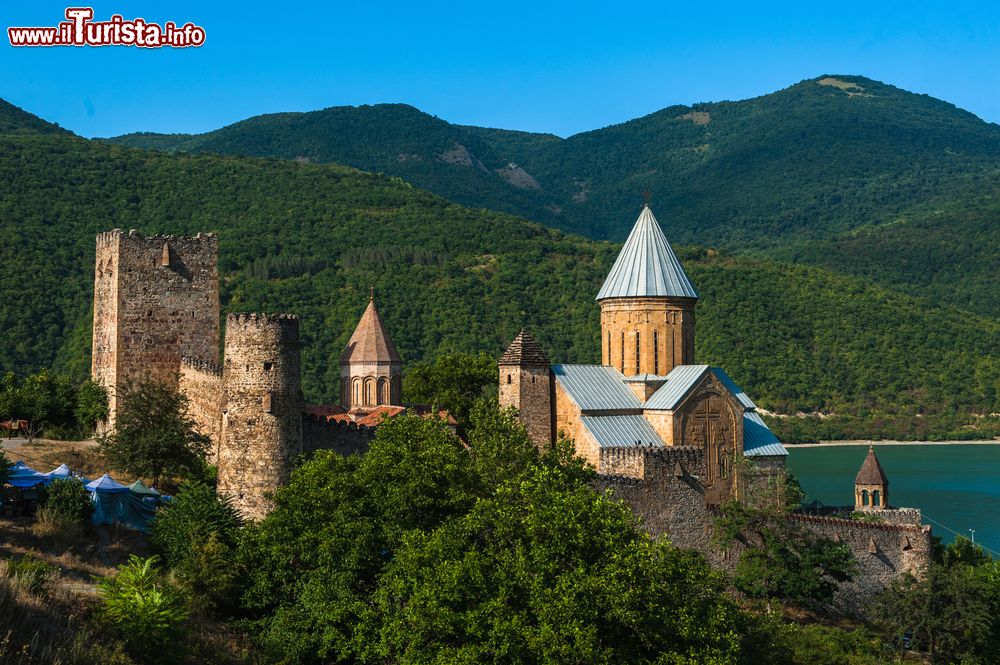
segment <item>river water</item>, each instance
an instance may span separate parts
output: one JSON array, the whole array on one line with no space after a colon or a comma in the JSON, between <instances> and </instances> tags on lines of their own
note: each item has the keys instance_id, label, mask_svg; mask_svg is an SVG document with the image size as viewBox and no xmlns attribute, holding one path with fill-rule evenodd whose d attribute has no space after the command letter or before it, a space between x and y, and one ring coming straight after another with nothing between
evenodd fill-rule
<instances>
[{"instance_id":1,"label":"river water","mask_svg":"<svg viewBox=\"0 0 1000 665\"><path fill-rule=\"evenodd\" d=\"M934 533L948 543L954 540L956 532L971 538L970 529L975 529L975 541L995 552L1000 552L1000 444L898 445L875 445L876 452L889 481L889 504L894 507L916 507L922 510L925 524L933 525ZM798 479L809 500L817 499L828 505L853 505L854 479L867 453L868 444L804 447L789 446L788 467Z\"/></svg>"}]
</instances>

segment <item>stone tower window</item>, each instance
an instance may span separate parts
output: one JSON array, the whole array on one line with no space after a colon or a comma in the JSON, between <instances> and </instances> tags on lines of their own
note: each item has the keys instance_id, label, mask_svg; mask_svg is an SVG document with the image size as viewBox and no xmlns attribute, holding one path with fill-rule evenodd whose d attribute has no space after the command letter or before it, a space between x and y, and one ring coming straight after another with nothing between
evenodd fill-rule
<instances>
[{"instance_id":1,"label":"stone tower window","mask_svg":"<svg viewBox=\"0 0 1000 665\"><path fill-rule=\"evenodd\" d=\"M869 495L868 490L862 490L862 505L865 506L869 506Z\"/></svg>"},{"instance_id":2,"label":"stone tower window","mask_svg":"<svg viewBox=\"0 0 1000 665\"><path fill-rule=\"evenodd\" d=\"M612 332L608 331L607 338L607 353L606 364L610 366L612 363L611 357L612 343L611 333Z\"/></svg>"},{"instance_id":3,"label":"stone tower window","mask_svg":"<svg viewBox=\"0 0 1000 665\"><path fill-rule=\"evenodd\" d=\"M877 490L873 490L871 494L871 503L872 507L880 507L880 492Z\"/></svg>"},{"instance_id":4,"label":"stone tower window","mask_svg":"<svg viewBox=\"0 0 1000 665\"><path fill-rule=\"evenodd\" d=\"M264 362L263 364L263 368L265 371L269 371L273 368L273 363L271 362Z\"/></svg>"},{"instance_id":5,"label":"stone tower window","mask_svg":"<svg viewBox=\"0 0 1000 665\"><path fill-rule=\"evenodd\" d=\"M507 376L507 383L509 386L512 382L512 376L513 375L509 374Z\"/></svg>"},{"instance_id":6,"label":"stone tower window","mask_svg":"<svg viewBox=\"0 0 1000 665\"><path fill-rule=\"evenodd\" d=\"M654 366L654 374L659 376L659 358L658 335L658 331L654 329L653 334L653 344Z\"/></svg>"},{"instance_id":7,"label":"stone tower window","mask_svg":"<svg viewBox=\"0 0 1000 665\"><path fill-rule=\"evenodd\" d=\"M623 375L624 373L625 343L625 334L623 330L621 333L620 346L621 346L620 363L620 370Z\"/></svg>"},{"instance_id":8,"label":"stone tower window","mask_svg":"<svg viewBox=\"0 0 1000 665\"><path fill-rule=\"evenodd\" d=\"M534 385L536 378L533 374L532 376L532 382Z\"/></svg>"},{"instance_id":9,"label":"stone tower window","mask_svg":"<svg viewBox=\"0 0 1000 665\"><path fill-rule=\"evenodd\" d=\"M636 330L635 335L635 373L638 374L640 373L640 332Z\"/></svg>"}]
</instances>

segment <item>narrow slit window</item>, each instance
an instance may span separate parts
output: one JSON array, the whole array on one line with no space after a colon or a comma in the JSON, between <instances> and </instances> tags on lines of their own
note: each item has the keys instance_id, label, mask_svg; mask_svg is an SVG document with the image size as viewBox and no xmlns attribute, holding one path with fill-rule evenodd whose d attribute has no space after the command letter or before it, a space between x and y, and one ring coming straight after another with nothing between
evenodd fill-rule
<instances>
[{"instance_id":1,"label":"narrow slit window","mask_svg":"<svg viewBox=\"0 0 1000 665\"><path fill-rule=\"evenodd\" d=\"M635 373L638 374L640 373L640 332L636 330L635 335Z\"/></svg>"},{"instance_id":2,"label":"narrow slit window","mask_svg":"<svg viewBox=\"0 0 1000 665\"><path fill-rule=\"evenodd\" d=\"M625 348L625 335L624 330L621 334L621 338L620 345L621 343L620 366L620 370L624 375L625 366L624 368Z\"/></svg>"},{"instance_id":3,"label":"narrow slit window","mask_svg":"<svg viewBox=\"0 0 1000 665\"><path fill-rule=\"evenodd\" d=\"M653 334L653 344L654 366L654 374L659 376L659 365L658 358L659 360L658 337L658 331L654 329Z\"/></svg>"}]
</instances>

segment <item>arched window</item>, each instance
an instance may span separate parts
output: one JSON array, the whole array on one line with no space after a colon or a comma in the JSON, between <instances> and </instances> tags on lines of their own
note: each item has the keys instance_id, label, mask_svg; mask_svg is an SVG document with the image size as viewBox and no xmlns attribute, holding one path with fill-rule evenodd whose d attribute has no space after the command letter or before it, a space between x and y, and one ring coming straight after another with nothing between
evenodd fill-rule
<instances>
[{"instance_id":1,"label":"arched window","mask_svg":"<svg viewBox=\"0 0 1000 665\"><path fill-rule=\"evenodd\" d=\"M607 353L606 364L610 366L612 363L612 342L611 331L608 331L607 336Z\"/></svg>"},{"instance_id":2,"label":"arched window","mask_svg":"<svg viewBox=\"0 0 1000 665\"><path fill-rule=\"evenodd\" d=\"M379 404L387 404L389 400L388 399L388 380L385 378L380 378L378 382L377 397L378 397L377 402Z\"/></svg>"},{"instance_id":3,"label":"arched window","mask_svg":"<svg viewBox=\"0 0 1000 665\"><path fill-rule=\"evenodd\" d=\"M360 393L360 380L354 380L354 397L351 406L355 406L359 404L361 400Z\"/></svg>"},{"instance_id":4,"label":"arched window","mask_svg":"<svg viewBox=\"0 0 1000 665\"><path fill-rule=\"evenodd\" d=\"M658 339L658 331L654 329L653 334L653 344L654 366L654 374L659 375L659 364L658 360L659 356Z\"/></svg>"},{"instance_id":5,"label":"arched window","mask_svg":"<svg viewBox=\"0 0 1000 665\"><path fill-rule=\"evenodd\" d=\"M864 506L868 506L870 505L869 500L869 495L868 490L862 490L862 505Z\"/></svg>"},{"instance_id":6,"label":"arched window","mask_svg":"<svg viewBox=\"0 0 1000 665\"><path fill-rule=\"evenodd\" d=\"M509 374L507 376L507 383L509 386L512 382L512 376L513 375Z\"/></svg>"},{"instance_id":7,"label":"arched window","mask_svg":"<svg viewBox=\"0 0 1000 665\"><path fill-rule=\"evenodd\" d=\"M881 507L880 500L880 494L879 490L873 490L871 494L871 505L874 507Z\"/></svg>"}]
</instances>

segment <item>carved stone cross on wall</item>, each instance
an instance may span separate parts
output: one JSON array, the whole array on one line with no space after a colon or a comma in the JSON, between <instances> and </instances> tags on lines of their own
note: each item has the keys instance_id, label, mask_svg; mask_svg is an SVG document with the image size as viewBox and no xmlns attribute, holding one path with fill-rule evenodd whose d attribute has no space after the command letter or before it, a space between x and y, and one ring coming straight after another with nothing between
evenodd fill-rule
<instances>
[{"instance_id":1,"label":"carved stone cross on wall","mask_svg":"<svg viewBox=\"0 0 1000 665\"><path fill-rule=\"evenodd\" d=\"M687 441L690 445L704 446L707 471L706 486L714 484L716 480L728 479L730 475L732 448L732 433L725 400L722 396L712 393L707 393L699 397L688 418Z\"/></svg>"}]
</instances>

